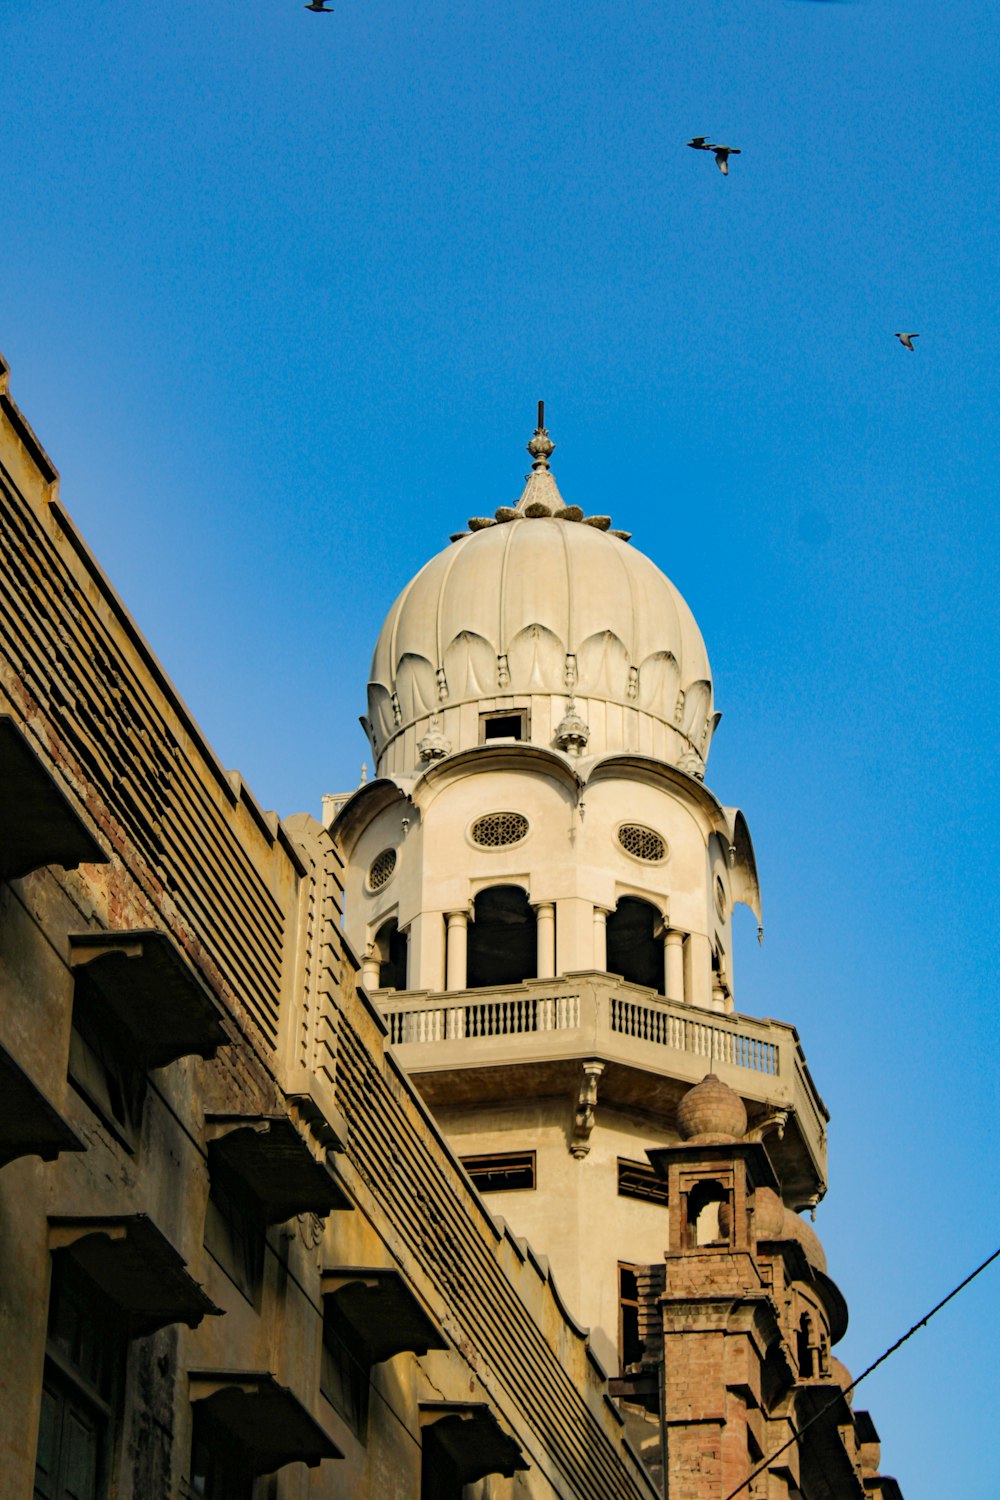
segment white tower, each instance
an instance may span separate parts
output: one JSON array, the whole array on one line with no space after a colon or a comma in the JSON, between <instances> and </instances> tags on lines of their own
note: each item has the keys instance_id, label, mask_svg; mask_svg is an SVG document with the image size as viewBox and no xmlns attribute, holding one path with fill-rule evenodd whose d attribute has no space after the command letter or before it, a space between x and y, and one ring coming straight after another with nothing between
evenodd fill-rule
<instances>
[{"instance_id":1,"label":"white tower","mask_svg":"<svg viewBox=\"0 0 1000 1500\"><path fill-rule=\"evenodd\" d=\"M693 616L675 587L609 520L564 504L548 465L553 449L540 406L530 473L518 504L475 519L417 574L390 609L374 652L366 726L375 758L376 776L345 801L332 826L347 858L347 934L364 957L363 980L381 1007L401 1059L491 1207L547 1256L564 1299L611 1370L628 1363L633 1339L632 1266L658 1260L666 1247L665 1187L647 1166L646 1149L677 1142L676 1104L691 1086L713 1071L744 1100L752 1136L766 1132L789 1207L815 1203L825 1190L825 1109L810 1080L794 1028L735 1012L731 921L734 902L745 902L761 921L756 865L746 822L738 810L721 806L704 784L705 760L716 723L707 653Z\"/></svg>"}]
</instances>

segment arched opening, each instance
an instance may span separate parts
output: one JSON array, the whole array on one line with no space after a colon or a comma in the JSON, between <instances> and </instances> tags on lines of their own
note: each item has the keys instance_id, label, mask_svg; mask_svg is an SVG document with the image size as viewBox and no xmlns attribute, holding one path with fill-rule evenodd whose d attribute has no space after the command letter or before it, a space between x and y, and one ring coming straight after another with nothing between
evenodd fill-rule
<instances>
[{"instance_id":1,"label":"arched opening","mask_svg":"<svg viewBox=\"0 0 1000 1500\"><path fill-rule=\"evenodd\" d=\"M523 890L519 887L499 886L479 892L474 901L474 920L470 923L468 933L467 985L472 988L515 983L535 976L537 971L537 952L535 915Z\"/></svg>"},{"instance_id":2,"label":"arched opening","mask_svg":"<svg viewBox=\"0 0 1000 1500\"><path fill-rule=\"evenodd\" d=\"M797 1361L799 1369L799 1373L802 1378L811 1378L815 1375L812 1341L812 1320L807 1312L801 1316L796 1336L797 1348Z\"/></svg>"},{"instance_id":3,"label":"arched opening","mask_svg":"<svg viewBox=\"0 0 1000 1500\"><path fill-rule=\"evenodd\" d=\"M720 1207L728 1202L728 1192L722 1184L714 1180L706 1180L697 1183L687 1195L687 1215L688 1245L691 1249L712 1244L724 1243L727 1238L720 1226Z\"/></svg>"},{"instance_id":4,"label":"arched opening","mask_svg":"<svg viewBox=\"0 0 1000 1500\"><path fill-rule=\"evenodd\" d=\"M651 903L636 897L622 897L607 921L607 972L621 975L627 981L651 988L661 994L665 993L663 923L661 915Z\"/></svg>"},{"instance_id":5,"label":"arched opening","mask_svg":"<svg viewBox=\"0 0 1000 1500\"><path fill-rule=\"evenodd\" d=\"M374 939L374 949L379 968L378 988L382 989L391 988L405 990L407 986L408 934L400 929L394 917L386 922L379 930Z\"/></svg>"}]
</instances>

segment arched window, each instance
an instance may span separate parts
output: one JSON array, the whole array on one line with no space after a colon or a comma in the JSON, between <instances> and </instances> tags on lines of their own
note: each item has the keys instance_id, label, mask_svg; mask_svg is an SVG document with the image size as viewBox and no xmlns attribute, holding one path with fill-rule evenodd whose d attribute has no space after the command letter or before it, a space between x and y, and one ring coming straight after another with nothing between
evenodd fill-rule
<instances>
[{"instance_id":1,"label":"arched window","mask_svg":"<svg viewBox=\"0 0 1000 1500\"><path fill-rule=\"evenodd\" d=\"M378 987L405 990L407 985L408 934L400 930L394 917L386 922L379 930L374 939L374 947L379 966Z\"/></svg>"},{"instance_id":2,"label":"arched window","mask_svg":"<svg viewBox=\"0 0 1000 1500\"><path fill-rule=\"evenodd\" d=\"M687 1195L687 1223L689 1248L721 1243L729 1237L720 1228L720 1207L728 1202L729 1194L720 1182L713 1180L697 1182Z\"/></svg>"},{"instance_id":3,"label":"arched window","mask_svg":"<svg viewBox=\"0 0 1000 1500\"><path fill-rule=\"evenodd\" d=\"M661 994L665 993L663 923L659 912L651 903L635 897L622 897L607 922L607 972L619 974L628 981L651 988Z\"/></svg>"},{"instance_id":4,"label":"arched window","mask_svg":"<svg viewBox=\"0 0 1000 1500\"><path fill-rule=\"evenodd\" d=\"M537 974L537 956L535 915L523 890L518 887L498 886L479 892L474 901L474 920L469 924L467 982L469 988L515 983Z\"/></svg>"}]
</instances>

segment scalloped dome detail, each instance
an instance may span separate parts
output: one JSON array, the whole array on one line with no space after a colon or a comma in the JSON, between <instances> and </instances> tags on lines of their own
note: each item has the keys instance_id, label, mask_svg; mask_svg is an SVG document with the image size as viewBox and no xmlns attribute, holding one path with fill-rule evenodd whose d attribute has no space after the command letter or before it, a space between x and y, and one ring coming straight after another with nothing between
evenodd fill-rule
<instances>
[{"instance_id":1,"label":"scalloped dome detail","mask_svg":"<svg viewBox=\"0 0 1000 1500\"><path fill-rule=\"evenodd\" d=\"M675 586L650 559L605 526L607 517L577 517L577 508L564 505L545 458L538 458L517 507L501 507L503 519L474 518L475 527L429 561L395 600L380 631L372 662L365 725L382 775L418 762L417 745L435 717L444 716L444 733L456 754L480 742L477 719L456 710L477 705L491 709L554 700L532 716L526 739L551 748L570 699L590 732L589 754L640 753L647 744L659 758L701 779L715 723L711 674L705 645L691 611ZM384 766L386 747L411 733L413 747L408 761L395 756Z\"/></svg>"},{"instance_id":2,"label":"scalloped dome detail","mask_svg":"<svg viewBox=\"0 0 1000 1500\"><path fill-rule=\"evenodd\" d=\"M688 1090L679 1103L676 1116L678 1130L684 1140L693 1144L710 1144L730 1142L742 1138L747 1129L747 1116L745 1107L740 1097L714 1074L708 1074L701 1082Z\"/></svg>"}]
</instances>

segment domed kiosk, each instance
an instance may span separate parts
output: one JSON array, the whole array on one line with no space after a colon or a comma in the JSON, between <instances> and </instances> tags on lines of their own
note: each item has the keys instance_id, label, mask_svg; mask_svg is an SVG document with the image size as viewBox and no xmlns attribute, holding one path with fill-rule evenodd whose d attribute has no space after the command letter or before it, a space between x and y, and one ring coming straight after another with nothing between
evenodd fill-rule
<instances>
[{"instance_id":1,"label":"domed kiosk","mask_svg":"<svg viewBox=\"0 0 1000 1500\"><path fill-rule=\"evenodd\" d=\"M346 857L346 927L398 1055L489 1204L550 1258L563 1296L611 1368L628 1364L622 1320L632 1266L662 1257L666 1228L663 1187L645 1153L681 1140L676 1108L686 1092L710 1072L738 1098L750 1140L766 1138L789 1208L815 1203L825 1190L825 1114L792 1027L739 1015L735 1007L732 913L743 902L761 919L758 877L748 828L740 810L720 804L703 780L716 715L707 651L691 612L675 586L610 520L563 502L550 467L553 445L539 413L524 491L516 504L476 518L418 573L391 607L375 645L365 723L375 758L376 777L340 803L332 829Z\"/></svg>"}]
</instances>

